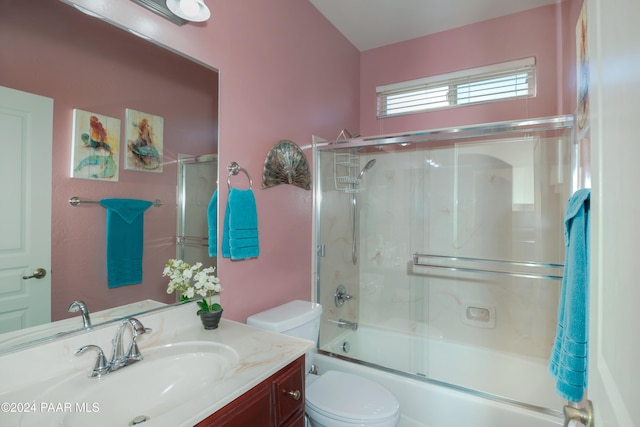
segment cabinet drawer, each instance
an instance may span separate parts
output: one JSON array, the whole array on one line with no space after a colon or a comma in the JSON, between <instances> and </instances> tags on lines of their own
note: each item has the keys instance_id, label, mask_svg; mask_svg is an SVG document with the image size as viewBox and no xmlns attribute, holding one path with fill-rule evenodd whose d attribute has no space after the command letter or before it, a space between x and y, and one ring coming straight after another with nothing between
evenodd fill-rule
<instances>
[{"instance_id":1,"label":"cabinet drawer","mask_svg":"<svg viewBox=\"0 0 640 427\"><path fill-rule=\"evenodd\" d=\"M299 416L304 413L305 392L304 385L305 375L304 370L305 368L304 357L301 357L295 362L288 366L283 372L273 383L273 392L276 414L276 425L284 424L290 417Z\"/></svg>"}]
</instances>

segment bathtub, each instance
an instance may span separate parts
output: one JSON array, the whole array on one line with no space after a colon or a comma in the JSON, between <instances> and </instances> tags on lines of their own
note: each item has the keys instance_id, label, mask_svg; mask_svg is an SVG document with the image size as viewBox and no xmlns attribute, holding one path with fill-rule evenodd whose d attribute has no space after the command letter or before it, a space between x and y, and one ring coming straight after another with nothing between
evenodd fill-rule
<instances>
[{"instance_id":1,"label":"bathtub","mask_svg":"<svg viewBox=\"0 0 640 427\"><path fill-rule=\"evenodd\" d=\"M360 327L357 331L346 332L321 349L314 360L320 374L330 369L357 374L373 380L383 385L396 395L401 405L401 419L398 427L550 427L564 424L560 413L565 402L555 395L553 383L546 369L546 363L540 360L515 356L438 340L431 340L425 343L410 335L364 327ZM429 368L429 379L416 375L408 375L401 372L424 372L421 361L426 358ZM374 365L382 366L392 369L379 368ZM480 393L473 390L486 391Z\"/></svg>"}]
</instances>

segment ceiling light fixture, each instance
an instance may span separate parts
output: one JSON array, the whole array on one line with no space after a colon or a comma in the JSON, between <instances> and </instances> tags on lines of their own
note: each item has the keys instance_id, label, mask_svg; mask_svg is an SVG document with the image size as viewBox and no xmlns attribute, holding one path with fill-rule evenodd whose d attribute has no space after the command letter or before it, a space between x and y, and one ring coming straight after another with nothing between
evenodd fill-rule
<instances>
[{"instance_id":1,"label":"ceiling light fixture","mask_svg":"<svg viewBox=\"0 0 640 427\"><path fill-rule=\"evenodd\" d=\"M171 12L183 19L194 22L202 22L208 20L211 14L209 8L205 5L204 0L167 0L166 5Z\"/></svg>"}]
</instances>

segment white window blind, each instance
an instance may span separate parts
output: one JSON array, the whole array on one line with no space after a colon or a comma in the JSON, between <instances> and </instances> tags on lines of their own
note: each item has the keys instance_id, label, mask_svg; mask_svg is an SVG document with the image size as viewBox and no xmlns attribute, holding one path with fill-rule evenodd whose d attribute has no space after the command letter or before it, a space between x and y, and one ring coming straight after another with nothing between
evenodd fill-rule
<instances>
[{"instance_id":1,"label":"white window blind","mask_svg":"<svg viewBox=\"0 0 640 427\"><path fill-rule=\"evenodd\" d=\"M535 96L536 88L535 57L526 59L460 71L452 73L377 87L377 114L378 118L422 112L429 110L448 108L455 106L509 99Z\"/></svg>"}]
</instances>

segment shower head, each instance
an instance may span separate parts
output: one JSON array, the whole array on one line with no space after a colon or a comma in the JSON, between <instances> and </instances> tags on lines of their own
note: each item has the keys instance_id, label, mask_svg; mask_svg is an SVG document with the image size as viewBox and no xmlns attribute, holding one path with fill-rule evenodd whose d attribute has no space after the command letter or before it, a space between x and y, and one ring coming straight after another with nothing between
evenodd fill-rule
<instances>
[{"instance_id":1,"label":"shower head","mask_svg":"<svg viewBox=\"0 0 640 427\"><path fill-rule=\"evenodd\" d=\"M365 165L362 169L357 179L360 180L366 172L370 169L375 165L376 161L377 160L373 159L368 162Z\"/></svg>"}]
</instances>

